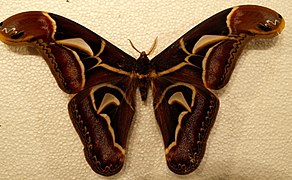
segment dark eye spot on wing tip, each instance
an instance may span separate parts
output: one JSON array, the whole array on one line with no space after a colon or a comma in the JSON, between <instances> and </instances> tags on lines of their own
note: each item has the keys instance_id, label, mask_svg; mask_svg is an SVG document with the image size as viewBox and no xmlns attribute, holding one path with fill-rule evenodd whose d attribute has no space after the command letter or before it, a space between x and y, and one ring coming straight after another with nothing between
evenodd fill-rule
<instances>
[{"instance_id":1,"label":"dark eye spot on wing tip","mask_svg":"<svg viewBox=\"0 0 292 180\"><path fill-rule=\"evenodd\" d=\"M17 39L23 36L24 34L24 32L18 32L18 33L11 35L12 40L13 39Z\"/></svg>"},{"instance_id":2,"label":"dark eye spot on wing tip","mask_svg":"<svg viewBox=\"0 0 292 180\"><path fill-rule=\"evenodd\" d=\"M3 23L2 21L0 24L0 27L2 27Z\"/></svg>"},{"instance_id":3,"label":"dark eye spot on wing tip","mask_svg":"<svg viewBox=\"0 0 292 180\"><path fill-rule=\"evenodd\" d=\"M283 17L279 14L278 13L278 17L281 21Z\"/></svg>"},{"instance_id":4,"label":"dark eye spot on wing tip","mask_svg":"<svg viewBox=\"0 0 292 180\"><path fill-rule=\"evenodd\" d=\"M27 41L29 42L34 42L38 40L36 38L32 38Z\"/></svg>"},{"instance_id":5,"label":"dark eye spot on wing tip","mask_svg":"<svg viewBox=\"0 0 292 180\"><path fill-rule=\"evenodd\" d=\"M268 26L263 24L259 24L258 27L265 32L268 32L272 30L272 28Z\"/></svg>"}]
</instances>

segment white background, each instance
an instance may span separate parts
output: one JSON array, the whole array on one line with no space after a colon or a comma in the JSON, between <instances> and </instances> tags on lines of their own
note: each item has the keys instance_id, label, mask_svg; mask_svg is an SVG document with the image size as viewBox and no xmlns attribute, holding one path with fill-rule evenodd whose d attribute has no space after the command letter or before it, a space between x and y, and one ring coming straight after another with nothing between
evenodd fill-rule
<instances>
[{"instance_id":1,"label":"white background","mask_svg":"<svg viewBox=\"0 0 292 180\"><path fill-rule=\"evenodd\" d=\"M292 25L292 0L260 0L256 1L246 0L229 1L223 0L210 1L180 0L113 0L109 1L87 0L41 0L0 0L0 21L19 12L35 10L52 12L69 18L87 27L103 37L134 57L140 56L128 43L130 38L138 49L147 51L151 46L155 38L158 37L158 45L150 59L156 55L190 29L203 20L220 11L239 4L256 4L271 8L282 14L286 21L286 28L280 36L271 40L252 41L244 50L231 79L229 84L223 89L217 92L221 101L221 105L216 122L210 134L204 159L196 171L186 176L180 176L173 173L168 170L164 156L163 142L153 112L151 95L145 105L137 97L137 108L128 142L128 149L124 167L120 173L110 178L105 178L93 172L85 160L83 153L83 147L67 113L67 104L70 97L59 89L44 60L39 56L29 54L25 48L12 48L0 42L0 179L135 179L215 179L292 179L292 74Z\"/></svg>"}]
</instances>

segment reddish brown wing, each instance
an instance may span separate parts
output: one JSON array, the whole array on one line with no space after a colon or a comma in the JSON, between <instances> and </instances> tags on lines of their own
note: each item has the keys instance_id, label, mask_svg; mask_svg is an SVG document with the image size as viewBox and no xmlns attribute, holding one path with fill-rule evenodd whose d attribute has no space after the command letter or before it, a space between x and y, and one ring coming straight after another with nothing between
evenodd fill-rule
<instances>
[{"instance_id":1,"label":"reddish brown wing","mask_svg":"<svg viewBox=\"0 0 292 180\"><path fill-rule=\"evenodd\" d=\"M60 88L67 93L78 93L69 103L69 111L72 122L79 135L84 146L84 150L87 161L95 172L107 176L112 175L120 171L123 165L128 133L134 113L135 104L134 99L137 86L135 79L130 78L132 71L135 66L136 60L96 34L84 27L68 19L54 14L43 12L26 12L12 16L0 24L0 40L11 45L27 45L35 47L41 54L49 66Z\"/></svg>"},{"instance_id":2,"label":"reddish brown wing","mask_svg":"<svg viewBox=\"0 0 292 180\"><path fill-rule=\"evenodd\" d=\"M207 138L214 123L219 106L219 101L210 89L219 89L225 86L228 82L235 66L237 60L241 53L243 48L248 41L254 38L267 38L275 36L281 32L284 27L284 21L279 14L269 9L264 7L248 5L249 6L239 6L225 10L211 17L195 27L176 41L151 61L151 65L156 71L152 84L155 114L162 133L165 146L166 159L170 170L178 174L187 174L193 171L197 168L203 157L206 145Z\"/></svg>"},{"instance_id":3,"label":"reddish brown wing","mask_svg":"<svg viewBox=\"0 0 292 180\"><path fill-rule=\"evenodd\" d=\"M101 82L92 76L91 69L97 66L104 66L111 67L113 71L125 71L124 74L131 71L136 61L134 58L125 53L115 46L83 26L61 16L45 12L31 11L33 12L24 12L10 17L1 23L0 30L0 40L10 45L27 45L35 47L43 56L50 68L52 73L61 89L67 93L76 93L85 88Z\"/></svg>"},{"instance_id":4,"label":"reddish brown wing","mask_svg":"<svg viewBox=\"0 0 292 180\"><path fill-rule=\"evenodd\" d=\"M113 175L120 171L123 165L126 150L127 138L128 133L134 113L134 105L135 89L128 90L122 89L119 86L108 83L103 83L86 89L77 94L70 102L68 106L69 113L74 126L78 133L83 143L85 156L88 162L94 171L100 174L107 176ZM135 86L127 78L129 87L135 88Z\"/></svg>"},{"instance_id":5,"label":"reddish brown wing","mask_svg":"<svg viewBox=\"0 0 292 180\"><path fill-rule=\"evenodd\" d=\"M200 24L178 40L151 61L148 73L141 75L140 71L135 73L135 79L132 75L137 64L136 60L113 45L84 27L70 20L54 14L43 12L31 12L21 13L11 17L0 24L0 40L10 45L29 45L35 47L42 55L48 64L60 88L67 93L79 93L69 102L69 112L73 123L84 145L86 158L93 170L100 174L108 176L116 173L122 168L128 132L134 114L134 96L137 85L137 78L143 77L146 82L151 79L154 101L155 114L163 135L168 165L173 172L180 174L186 174L192 172L199 164L203 156L207 138L218 110L219 101L209 89L218 89L224 86L228 81L244 45L251 39L255 37L271 37L276 35L284 28L284 21L280 15L269 9L257 6L238 6L221 12ZM139 85L140 91L144 93L142 99L146 98L148 87Z\"/></svg>"},{"instance_id":6,"label":"reddish brown wing","mask_svg":"<svg viewBox=\"0 0 292 180\"><path fill-rule=\"evenodd\" d=\"M185 67L174 72L159 78L153 81L153 90L155 115L163 136L165 147L165 153L168 166L174 172L178 174L186 174L195 170L199 164L204 154L207 139L212 126L214 123L219 106L219 101L216 96L202 85L199 74L194 67Z\"/></svg>"}]
</instances>

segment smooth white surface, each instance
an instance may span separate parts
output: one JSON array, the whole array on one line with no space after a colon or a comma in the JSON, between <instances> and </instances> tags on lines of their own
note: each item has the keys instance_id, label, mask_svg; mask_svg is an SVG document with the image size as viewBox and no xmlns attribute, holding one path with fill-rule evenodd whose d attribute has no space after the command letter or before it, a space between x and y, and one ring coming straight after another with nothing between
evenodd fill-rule
<instances>
[{"instance_id":1,"label":"smooth white surface","mask_svg":"<svg viewBox=\"0 0 292 180\"><path fill-rule=\"evenodd\" d=\"M163 143L153 112L151 94L145 105L137 98L137 109L129 138L127 155L124 167L120 173L111 178L105 178L94 173L86 162L83 153L83 146L71 123L67 111L68 96L59 89L44 60L39 56L28 54L25 48L12 48L0 43L0 159L0 179L133 179L256 179L292 179L292 173L292 44L292 4L292 0L271 1L267 0L251 1L242 0L232 1L220 0L208 1L178 0L174 1L166 0L135 0L131 1L123 0L106 1L74 0L46 0L38 1L0 0L0 21L19 12L35 10L52 12L69 18L87 27L108 40L129 54L136 57L140 55L128 44L130 38L138 49L147 51L151 46L155 38L158 37L158 46L150 58L156 55L195 25L214 14L229 7L241 4L255 4L269 7L282 14L286 21L286 28L280 36L272 40L253 41L244 50L231 79L229 85L218 92L221 104L217 119L210 135L204 159L196 171L186 176L178 176L168 170L164 156Z\"/></svg>"}]
</instances>

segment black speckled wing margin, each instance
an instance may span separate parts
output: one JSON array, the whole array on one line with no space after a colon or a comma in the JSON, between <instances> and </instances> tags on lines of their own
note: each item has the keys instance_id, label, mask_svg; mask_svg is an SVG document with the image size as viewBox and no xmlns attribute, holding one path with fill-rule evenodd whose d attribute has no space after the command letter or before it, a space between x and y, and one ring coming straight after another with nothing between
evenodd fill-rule
<instances>
[{"instance_id":1,"label":"black speckled wing margin","mask_svg":"<svg viewBox=\"0 0 292 180\"><path fill-rule=\"evenodd\" d=\"M253 38L270 38L276 36L283 30L285 23L281 15L270 9L264 7L251 5L245 5L227 9L211 17L192 29L159 54L150 62L146 53L142 52L137 60L88 29L64 17L51 13L34 11L17 14L0 23L0 41L10 45L26 45L35 47L46 61L60 88L67 93L76 94L69 103L68 110L73 124L84 146L85 157L93 170L101 175L110 176L119 172L123 166L126 150L127 138L135 110L135 97L136 89L139 89L142 101L146 101L149 88L153 91L153 104L156 118L162 134L164 143L167 163L171 171L178 174L187 174L195 170L199 165L204 155L208 136L213 125L219 108L219 100L211 90L223 88L228 82L238 59L244 47Z\"/></svg>"}]
</instances>

